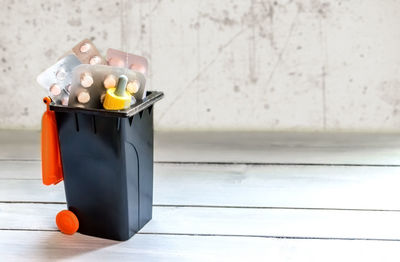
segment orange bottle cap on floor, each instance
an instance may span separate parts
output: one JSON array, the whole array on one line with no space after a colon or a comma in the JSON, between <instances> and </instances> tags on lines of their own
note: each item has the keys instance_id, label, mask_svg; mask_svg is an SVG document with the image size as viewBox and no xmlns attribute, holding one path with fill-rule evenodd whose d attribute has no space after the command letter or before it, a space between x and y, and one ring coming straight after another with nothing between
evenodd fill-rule
<instances>
[{"instance_id":1,"label":"orange bottle cap on floor","mask_svg":"<svg viewBox=\"0 0 400 262\"><path fill-rule=\"evenodd\" d=\"M70 235L74 234L78 230L79 226L79 222L78 219L74 213L68 210L62 210L57 214L56 219L56 223L58 228L62 233Z\"/></svg>"}]
</instances>

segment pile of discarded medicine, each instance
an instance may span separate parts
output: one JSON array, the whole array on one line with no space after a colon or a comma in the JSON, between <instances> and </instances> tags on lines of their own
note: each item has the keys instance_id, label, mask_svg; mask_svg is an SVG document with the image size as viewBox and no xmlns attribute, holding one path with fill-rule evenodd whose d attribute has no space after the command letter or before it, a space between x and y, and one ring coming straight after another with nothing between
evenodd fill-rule
<instances>
[{"instance_id":1,"label":"pile of discarded medicine","mask_svg":"<svg viewBox=\"0 0 400 262\"><path fill-rule=\"evenodd\" d=\"M47 90L49 96L55 104L71 107L76 107L96 109L119 110L127 109L138 101L143 99L146 94L145 90L146 74L148 66L148 62L144 57L109 48L107 52L105 60L91 41L86 39L79 43L63 57L60 60L40 74L37 78L38 83Z\"/></svg>"}]
</instances>

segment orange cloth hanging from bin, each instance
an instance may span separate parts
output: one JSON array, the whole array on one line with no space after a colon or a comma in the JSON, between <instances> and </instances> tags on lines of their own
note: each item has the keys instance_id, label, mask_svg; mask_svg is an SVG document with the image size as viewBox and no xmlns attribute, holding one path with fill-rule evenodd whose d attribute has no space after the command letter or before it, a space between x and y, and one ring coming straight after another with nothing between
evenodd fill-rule
<instances>
[{"instance_id":1,"label":"orange cloth hanging from bin","mask_svg":"<svg viewBox=\"0 0 400 262\"><path fill-rule=\"evenodd\" d=\"M55 117L55 113L49 109L49 105L51 101L50 97L45 97L43 100L47 107L46 111L43 115L42 120L41 143L42 170L43 184L48 185L57 184L63 180L63 173L60 152L57 125Z\"/></svg>"}]
</instances>

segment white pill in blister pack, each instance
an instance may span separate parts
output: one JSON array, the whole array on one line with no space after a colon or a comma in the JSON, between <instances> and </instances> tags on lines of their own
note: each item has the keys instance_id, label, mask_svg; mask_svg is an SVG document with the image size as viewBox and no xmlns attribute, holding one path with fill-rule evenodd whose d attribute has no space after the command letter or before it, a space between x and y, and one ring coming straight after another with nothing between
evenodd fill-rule
<instances>
[{"instance_id":1,"label":"white pill in blister pack","mask_svg":"<svg viewBox=\"0 0 400 262\"><path fill-rule=\"evenodd\" d=\"M71 78L72 70L77 66L81 64L78 58L74 55L68 55L61 59L55 64L40 74L37 78L37 82L48 91L49 95L56 104L68 105L69 90L71 85Z\"/></svg>"},{"instance_id":2,"label":"white pill in blister pack","mask_svg":"<svg viewBox=\"0 0 400 262\"><path fill-rule=\"evenodd\" d=\"M128 68L131 70L139 72L145 75L146 75L148 68L148 62L146 58L141 56L136 55L123 52L115 49L109 48L106 55L107 62L110 66L123 67Z\"/></svg>"},{"instance_id":3,"label":"white pill in blister pack","mask_svg":"<svg viewBox=\"0 0 400 262\"><path fill-rule=\"evenodd\" d=\"M90 40L86 39L85 39L72 48L72 51L82 63L87 64L95 65L96 64L107 64L105 60L101 55L95 46Z\"/></svg>"},{"instance_id":4,"label":"white pill in blister pack","mask_svg":"<svg viewBox=\"0 0 400 262\"><path fill-rule=\"evenodd\" d=\"M132 104L144 97L145 89L145 78L143 74L139 72L136 72L122 68L103 65L96 65L82 64L75 68L72 73L72 82L68 106L74 107L76 106L80 107L98 109L103 108L102 103L103 103L105 94L108 88L115 88L118 83L119 76L126 75L128 79L127 90L132 96Z\"/></svg>"}]
</instances>

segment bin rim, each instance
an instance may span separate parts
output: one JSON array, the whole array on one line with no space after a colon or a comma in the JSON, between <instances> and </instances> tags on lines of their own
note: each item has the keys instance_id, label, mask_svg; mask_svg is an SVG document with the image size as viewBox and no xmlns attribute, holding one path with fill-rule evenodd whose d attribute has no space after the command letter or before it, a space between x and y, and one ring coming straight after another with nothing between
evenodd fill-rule
<instances>
[{"instance_id":1,"label":"bin rim","mask_svg":"<svg viewBox=\"0 0 400 262\"><path fill-rule=\"evenodd\" d=\"M89 108L71 107L60 105L55 104L54 102L50 103L50 110L57 112L80 113L103 116L128 118L142 111L151 106L156 102L162 99L165 93L158 91L147 91L144 99L140 100L129 108L124 110L115 110L95 109Z\"/></svg>"}]
</instances>

